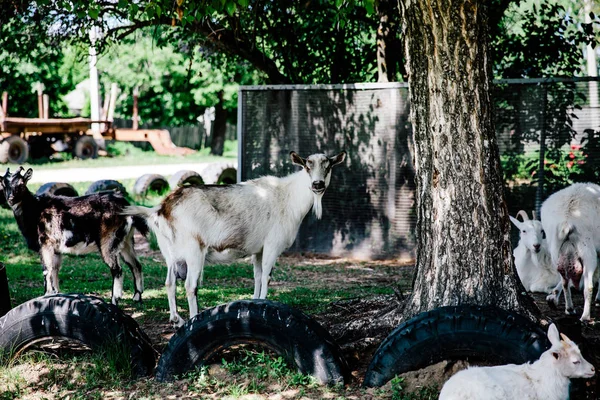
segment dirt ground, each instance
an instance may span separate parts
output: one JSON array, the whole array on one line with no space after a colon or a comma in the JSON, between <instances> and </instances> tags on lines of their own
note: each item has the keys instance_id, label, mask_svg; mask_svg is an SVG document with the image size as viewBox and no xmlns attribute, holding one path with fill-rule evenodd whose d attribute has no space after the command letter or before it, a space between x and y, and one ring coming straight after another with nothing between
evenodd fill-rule
<instances>
[{"instance_id":1,"label":"dirt ground","mask_svg":"<svg viewBox=\"0 0 600 400\"><path fill-rule=\"evenodd\" d=\"M400 307L407 297L409 287L398 287L398 281L409 282L414 267L411 262L389 261L366 262L341 258L331 258L308 254L281 256L277 263L301 266L306 265L339 265L344 268L360 268L370 273L355 276L356 284L376 284L395 288L396 295L377 296L367 299L351 299L332 303L324 312L313 315L332 335L341 348L352 371L352 386L360 387L366 371L373 355L381 342L393 328L374 329L364 333L364 320L375 321L382 315L393 308ZM567 316L564 312L564 298L561 298L561 305L558 309L550 307L545 300L546 294L531 294L545 319L556 323L559 329L578 344L585 358L597 367L600 367L600 324L581 324L577 316ZM421 370L403 374L404 386L410 390L414 390L434 384L440 387L450 376L469 365L462 361L445 361ZM598 399L600 394L600 380L596 377L588 380L572 380L571 400L588 399ZM142 326L156 345L161 348L175 331L166 321L158 326ZM307 282L324 279L313 269L299 272L298 282ZM573 291L573 299L579 316L583 306L583 298L580 292ZM600 307L592 307L592 318L600 322ZM160 253L152 253L147 248L139 250L160 258ZM335 277L328 276L331 281L326 283L336 286ZM290 283L273 282L277 285L289 285ZM340 274L338 279L345 279L344 275Z\"/></svg>"}]
</instances>

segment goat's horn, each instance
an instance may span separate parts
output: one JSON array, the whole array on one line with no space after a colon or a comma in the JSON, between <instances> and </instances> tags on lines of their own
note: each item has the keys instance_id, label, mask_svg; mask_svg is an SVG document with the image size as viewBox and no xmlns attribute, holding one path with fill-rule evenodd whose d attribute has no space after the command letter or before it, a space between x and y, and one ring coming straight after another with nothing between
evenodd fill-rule
<instances>
[{"instance_id":1,"label":"goat's horn","mask_svg":"<svg viewBox=\"0 0 600 400\"><path fill-rule=\"evenodd\" d=\"M537 214L535 210L532 210L532 215L534 220L535 220L539 219L537 218Z\"/></svg>"},{"instance_id":2,"label":"goat's horn","mask_svg":"<svg viewBox=\"0 0 600 400\"><path fill-rule=\"evenodd\" d=\"M3 176L4 178L8 176L10 172L10 168L7 168L5 175Z\"/></svg>"},{"instance_id":3,"label":"goat's horn","mask_svg":"<svg viewBox=\"0 0 600 400\"><path fill-rule=\"evenodd\" d=\"M567 336L562 333L560 333L561 338L563 339L563 343L565 343L565 345L563 346L567 347L571 345L571 341Z\"/></svg>"},{"instance_id":4,"label":"goat's horn","mask_svg":"<svg viewBox=\"0 0 600 400\"><path fill-rule=\"evenodd\" d=\"M25 169L21 166L20 166L16 173L17 174L21 174L21 172Z\"/></svg>"},{"instance_id":5,"label":"goat's horn","mask_svg":"<svg viewBox=\"0 0 600 400\"><path fill-rule=\"evenodd\" d=\"M527 214L524 210L520 210L517 214L517 219L519 215L522 217L523 221L524 222L528 220L529 220L529 218Z\"/></svg>"}]
</instances>

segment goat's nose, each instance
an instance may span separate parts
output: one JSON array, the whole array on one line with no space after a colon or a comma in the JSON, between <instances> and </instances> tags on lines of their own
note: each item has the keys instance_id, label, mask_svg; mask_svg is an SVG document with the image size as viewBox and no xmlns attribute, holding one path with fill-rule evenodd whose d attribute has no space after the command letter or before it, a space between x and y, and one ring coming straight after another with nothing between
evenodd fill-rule
<instances>
[{"instance_id":1,"label":"goat's nose","mask_svg":"<svg viewBox=\"0 0 600 400\"><path fill-rule=\"evenodd\" d=\"M535 251L538 252L540 251L541 245L539 244L535 244L534 247Z\"/></svg>"},{"instance_id":2,"label":"goat's nose","mask_svg":"<svg viewBox=\"0 0 600 400\"><path fill-rule=\"evenodd\" d=\"M323 181L313 181L312 184L312 188L316 190L324 190L325 188L325 182Z\"/></svg>"}]
</instances>

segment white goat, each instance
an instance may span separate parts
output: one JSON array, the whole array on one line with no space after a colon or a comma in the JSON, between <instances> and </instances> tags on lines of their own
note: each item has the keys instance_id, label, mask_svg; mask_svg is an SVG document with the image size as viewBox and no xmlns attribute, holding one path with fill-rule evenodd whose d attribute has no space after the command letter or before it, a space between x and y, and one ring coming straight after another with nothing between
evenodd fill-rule
<instances>
[{"instance_id":1,"label":"white goat","mask_svg":"<svg viewBox=\"0 0 600 400\"><path fill-rule=\"evenodd\" d=\"M549 293L556 287L561 280L561 278L553 263L549 252L545 233L541 222L536 220L534 215L534 219L530 220L526 212L522 210L517 213L517 218L510 217L511 222L519 229L520 235L520 239L518 245L513 251L514 261L518 275L524 287L527 291ZM523 222L517 221L519 216L523 218Z\"/></svg>"},{"instance_id":2,"label":"white goat","mask_svg":"<svg viewBox=\"0 0 600 400\"><path fill-rule=\"evenodd\" d=\"M449 379L444 385L440 394L439 400L505 400L524 399L531 400L568 400L569 394L570 378L591 378L595 373L594 367L583 358L577 345L561 333L562 342L556 327L553 323L548 329L548 337L551 343L551 348L542 354L539 359L532 364L528 363L519 365L512 364L490 367L473 367L460 371Z\"/></svg>"},{"instance_id":3,"label":"white goat","mask_svg":"<svg viewBox=\"0 0 600 400\"><path fill-rule=\"evenodd\" d=\"M302 170L282 178L267 176L233 185L193 186L179 188L164 199L161 204L153 208L130 206L123 212L127 215L137 215L145 218L150 228L155 232L159 246L168 266L166 283L170 312L170 320L177 325L182 325L184 321L177 313L175 291L176 278L184 279L191 319L199 312L196 297L198 282L202 283L205 258L209 249L220 252L230 248L234 254L252 255L254 269L254 298L266 299L271 271L279 255L294 242L301 222L311 208L319 220L322 214L321 199L330 182L332 167L345 161L346 153L342 152L334 157L328 157L323 154L315 154L304 159L294 152L290 152L293 164L301 166Z\"/></svg>"},{"instance_id":4,"label":"white goat","mask_svg":"<svg viewBox=\"0 0 600 400\"><path fill-rule=\"evenodd\" d=\"M590 183L576 183L551 195L543 204L541 211L542 223L547 236L548 244L552 260L562 278L562 283L558 285L546 299L558 306L561 287L564 291L566 314L573 314L574 310L571 296L570 287L582 288L584 296L584 308L580 321L588 321L590 317L591 302L597 267L597 255L600 250L600 186ZM599 292L596 298L596 302L600 301Z\"/></svg>"}]
</instances>

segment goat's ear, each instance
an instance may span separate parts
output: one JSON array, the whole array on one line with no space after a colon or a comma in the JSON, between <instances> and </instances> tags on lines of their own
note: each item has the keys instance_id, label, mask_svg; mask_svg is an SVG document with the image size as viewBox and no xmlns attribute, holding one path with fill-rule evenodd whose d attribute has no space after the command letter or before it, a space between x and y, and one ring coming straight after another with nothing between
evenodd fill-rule
<instances>
[{"instance_id":1,"label":"goat's ear","mask_svg":"<svg viewBox=\"0 0 600 400\"><path fill-rule=\"evenodd\" d=\"M547 334L548 338L552 345L553 346L560 345L561 340L560 337L558 330L555 324L551 324L548 329L548 333Z\"/></svg>"},{"instance_id":2,"label":"goat's ear","mask_svg":"<svg viewBox=\"0 0 600 400\"><path fill-rule=\"evenodd\" d=\"M30 167L25 173L23 176L25 183L31 179L33 172L33 171Z\"/></svg>"},{"instance_id":3,"label":"goat's ear","mask_svg":"<svg viewBox=\"0 0 600 400\"><path fill-rule=\"evenodd\" d=\"M520 222L515 218L511 216L509 216L509 217L511 221L516 227L520 229L521 223L522 222Z\"/></svg>"},{"instance_id":4,"label":"goat's ear","mask_svg":"<svg viewBox=\"0 0 600 400\"><path fill-rule=\"evenodd\" d=\"M333 166L337 165L341 163L345 160L347 152L343 151L342 152L335 156L330 158L330 161L332 165Z\"/></svg>"},{"instance_id":5,"label":"goat's ear","mask_svg":"<svg viewBox=\"0 0 600 400\"><path fill-rule=\"evenodd\" d=\"M295 152L291 150L290 155L291 159L294 164L304 167L306 166L306 160L304 159Z\"/></svg>"}]
</instances>

